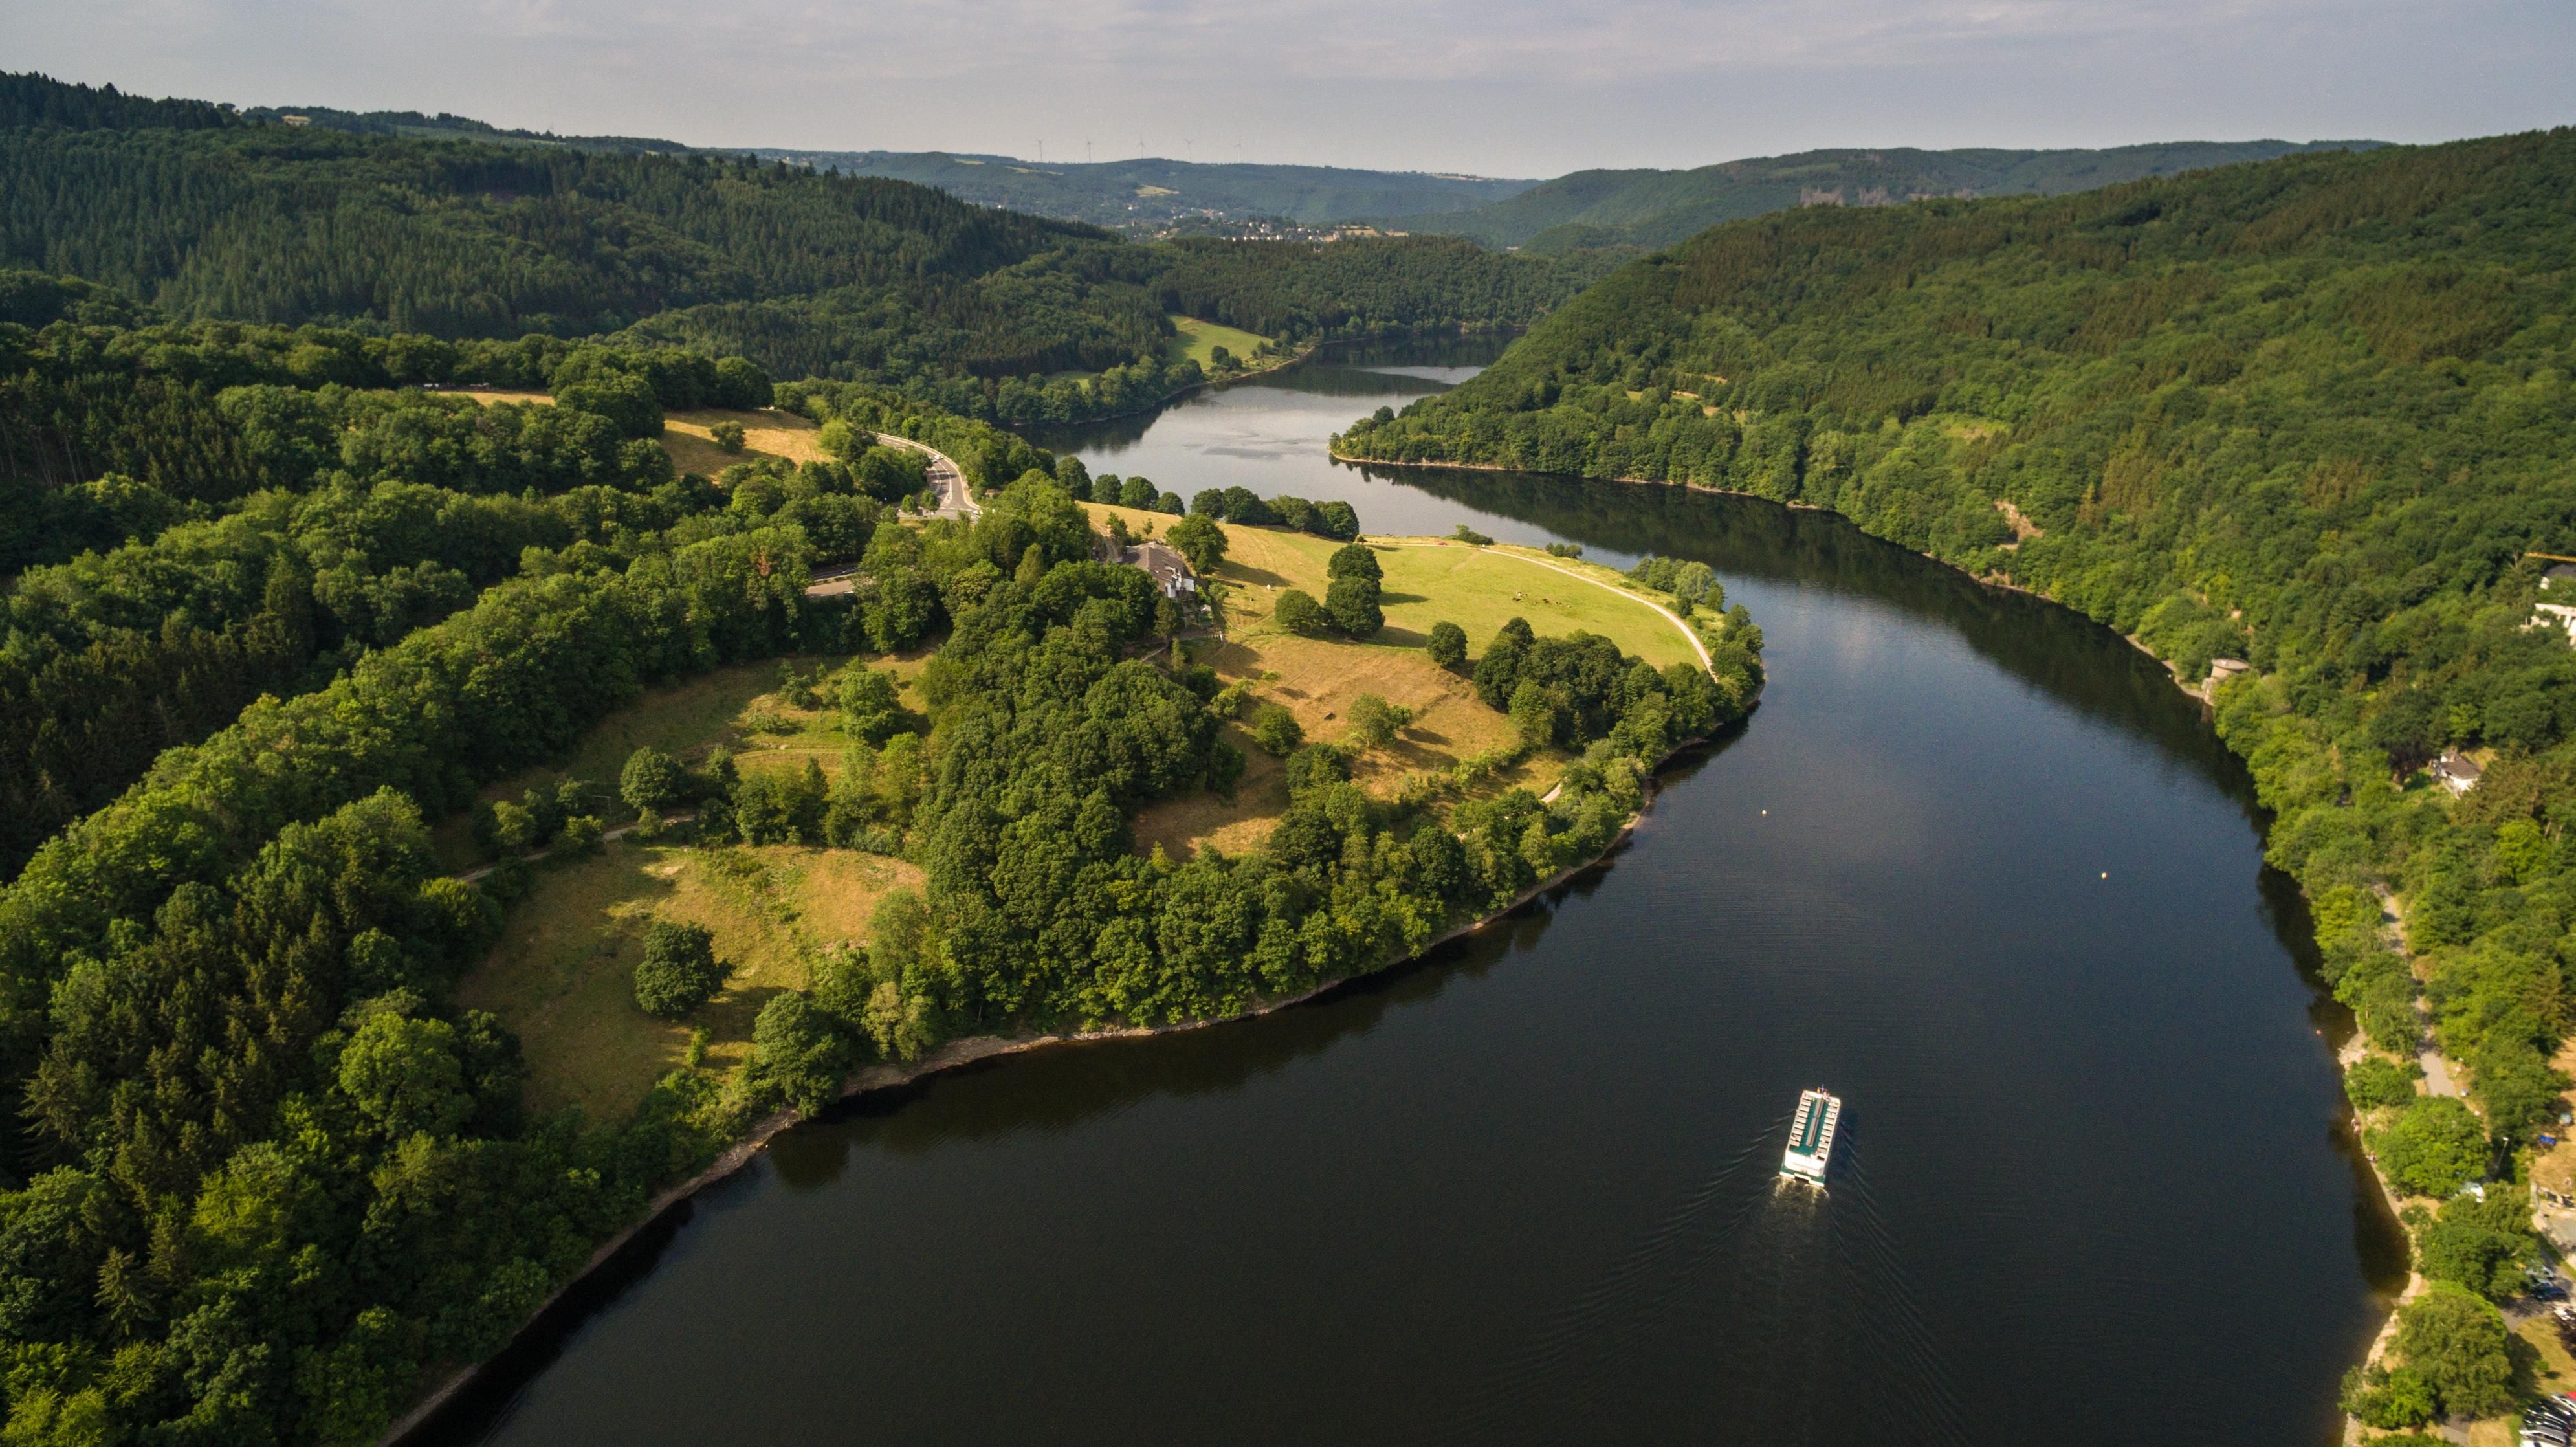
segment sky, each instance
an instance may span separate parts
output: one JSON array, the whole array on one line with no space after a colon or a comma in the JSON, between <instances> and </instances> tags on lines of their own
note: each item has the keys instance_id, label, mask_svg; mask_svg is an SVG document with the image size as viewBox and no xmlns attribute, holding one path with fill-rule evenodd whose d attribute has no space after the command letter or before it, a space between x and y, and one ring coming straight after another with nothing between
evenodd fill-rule
<instances>
[{"instance_id":1,"label":"sky","mask_svg":"<svg viewBox=\"0 0 2576 1447\"><path fill-rule=\"evenodd\" d=\"M2177 139L2445 139L2576 123L2576 2L2556 0L1587 0L737 0L460 0L428 5L362 0L0 0L0 68L223 102L456 112L509 127L665 137L696 145L991 152L1059 161L1149 155L1542 177L1597 165L1676 167L1828 146L2095 146Z\"/></svg>"}]
</instances>

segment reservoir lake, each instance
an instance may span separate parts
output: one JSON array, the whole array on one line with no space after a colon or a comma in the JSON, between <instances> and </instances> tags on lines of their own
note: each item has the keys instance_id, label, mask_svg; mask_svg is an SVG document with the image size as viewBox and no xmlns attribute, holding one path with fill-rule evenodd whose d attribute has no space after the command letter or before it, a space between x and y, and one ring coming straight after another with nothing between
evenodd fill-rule
<instances>
[{"instance_id":1,"label":"reservoir lake","mask_svg":"<svg viewBox=\"0 0 2576 1447\"><path fill-rule=\"evenodd\" d=\"M800 1127L572 1294L416 1439L451 1444L1250 1443L2319 1444L2337 1440L2336 1389L2402 1285L2404 1244L2351 1140L2332 1055L2350 1021L2317 988L2297 890L2265 865L2249 780L2161 666L2110 632L2046 601L1990 589L1821 513L1675 489L1486 473L1363 470L1330 461L1324 439L1362 413L1464 380L1495 348L1467 341L1347 349L1135 418L1034 440L1183 495L1222 486L1350 501L1370 533L1446 533L1462 522L1508 542L1569 542L1618 567L1649 553L1704 560L1765 631L1769 689L1749 722L1675 761L1634 839L1562 890L1422 960L1272 1016L1179 1035L1054 1049L945 1075ZM1798 1092L1821 1084L1846 1102L1828 1191L1774 1179Z\"/></svg>"}]
</instances>

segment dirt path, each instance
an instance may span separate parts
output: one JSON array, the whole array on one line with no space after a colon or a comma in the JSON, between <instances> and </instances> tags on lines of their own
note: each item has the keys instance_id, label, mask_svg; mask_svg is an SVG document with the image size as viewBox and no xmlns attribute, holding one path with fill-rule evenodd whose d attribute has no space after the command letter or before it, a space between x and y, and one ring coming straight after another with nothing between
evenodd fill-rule
<instances>
[{"instance_id":1,"label":"dirt path","mask_svg":"<svg viewBox=\"0 0 2576 1447\"><path fill-rule=\"evenodd\" d=\"M1667 619L1691 645L1705 669L1713 670L1713 659L1698 631L1669 609L1634 591L1608 583L1586 573L1520 553L1479 546L1476 550L1508 558L1559 573L1644 605ZM1458 546L1478 546L1443 540L1413 541L1375 538L1373 545L1407 547Z\"/></svg>"}]
</instances>

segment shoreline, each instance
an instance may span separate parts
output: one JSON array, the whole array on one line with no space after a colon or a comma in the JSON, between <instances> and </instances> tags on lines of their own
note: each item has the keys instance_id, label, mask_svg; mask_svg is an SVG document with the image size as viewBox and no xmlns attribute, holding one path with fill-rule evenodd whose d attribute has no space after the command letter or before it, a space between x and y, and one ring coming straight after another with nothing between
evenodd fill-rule
<instances>
[{"instance_id":1,"label":"shoreline","mask_svg":"<svg viewBox=\"0 0 2576 1447\"><path fill-rule=\"evenodd\" d=\"M1878 538L1847 515L1815 504L1784 500L1742 490L1711 487L1686 481L1676 482L1624 476L1598 477L1500 465L1456 462L1396 462L1348 455L1337 446L1328 446L1329 455L1336 461L1363 466L1472 471L1519 472L1584 481L1605 481L1648 487L1678 487L1691 491L1718 495L1753 498L1792 510L1833 512L1867 536ZM2425 1290L2430 1283L2410 1267L2408 1284L2389 1299L2388 1312L2359 1364L2366 1367L2379 1361L2395 1338L2397 1308ZM2115 635L2159 664L2180 692L2199 703L2206 714L2215 709L2215 686L2207 681L2197 687L2185 681L2170 661L2164 659L2136 636L2113 629ZM1984 587L2023 594L2075 612L2070 606L2042 592L2011 581L2005 576L1980 576L1932 554L1907 549ZM2355 1147L2378 1185L2385 1209L2394 1217L2401 1199L2361 1138L2360 1120L2347 1101L2345 1108L2353 1130ZM2368 1440L2370 1432L2347 1414L2342 1440L2348 1444ZM2344 1061L2337 1055L2338 1085ZM2456 1068L2457 1063L2444 1056L2445 1062ZM2411 967L2414 956L2405 954ZM2242 759L2232 748L2229 755ZM2304 886L2300 897L2306 901Z\"/></svg>"},{"instance_id":2,"label":"shoreline","mask_svg":"<svg viewBox=\"0 0 2576 1447\"><path fill-rule=\"evenodd\" d=\"M1677 758L1750 721L1763 692L1757 687L1741 715L1707 735L1678 744L1649 768L1644 799L1597 854L1532 885L1502 907L1459 923L1405 954L1234 1015L1155 1026L1126 1026L1025 1036L981 1035L948 1041L916 1062L873 1064L846 1077L826 1112L862 1097L898 1090L986 1061L1062 1046L1144 1038L1217 1028L1253 1020L1328 997L1338 991L1425 959L1431 952L1507 919L1534 901L1607 862L1625 846L1660 794L1659 775ZM690 1206L699 1194L740 1174L781 1134L815 1119L784 1108L761 1119L694 1176L654 1193L640 1218L601 1243L579 1270L555 1288L501 1346L433 1387L378 1435L376 1447L398 1447L430 1425L437 1413L523 1343L567 1297L590 1282L644 1236Z\"/></svg>"}]
</instances>

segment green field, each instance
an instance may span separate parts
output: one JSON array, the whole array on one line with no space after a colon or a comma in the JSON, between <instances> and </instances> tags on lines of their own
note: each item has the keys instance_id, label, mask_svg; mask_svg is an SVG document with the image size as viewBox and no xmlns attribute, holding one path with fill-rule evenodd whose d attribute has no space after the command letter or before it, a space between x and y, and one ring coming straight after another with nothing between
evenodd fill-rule
<instances>
[{"instance_id":1,"label":"green field","mask_svg":"<svg viewBox=\"0 0 2576 1447\"><path fill-rule=\"evenodd\" d=\"M1213 348L1221 344L1239 361L1248 361L1255 351L1271 339L1250 332L1216 323L1172 314L1170 319L1180 335L1166 341L1166 355L1174 359L1185 357L1205 368L1211 366Z\"/></svg>"},{"instance_id":2,"label":"green field","mask_svg":"<svg viewBox=\"0 0 2576 1447\"><path fill-rule=\"evenodd\" d=\"M1442 539L1373 539L1383 571L1384 631L1366 642L1298 636L1271 621L1279 590L1296 587L1320 598L1327 589L1327 559L1342 544L1312 535L1228 524L1229 553L1215 577L1226 584L1226 638L1195 643L1191 660L1210 664L1226 682L1251 681L1253 703L1286 707L1309 739L1333 741L1345 735L1350 704L1365 691L1414 711L1415 721L1391 744L1357 758L1353 778L1373 794L1391 799L1418 775L1442 772L1475 755L1511 745L1515 734L1506 717L1478 699L1468 678L1438 667L1422 649L1432 625L1457 622L1478 652L1510 617L1523 617L1542 637L1594 632L1659 666L1699 656L1682 626L1626 586L1612 570L1513 547L1474 547ZM1178 859L1211 845L1233 855L1260 848L1288 803L1280 767L1236 725L1226 736L1251 762L1232 799L1201 791L1151 804L1135 821L1138 849L1162 848ZM1569 760L1551 749L1491 778L1477 794L1523 786L1544 793ZM1121 517L1132 531L1169 527L1169 516L1089 504L1094 518Z\"/></svg>"}]
</instances>

